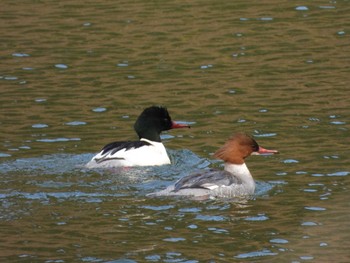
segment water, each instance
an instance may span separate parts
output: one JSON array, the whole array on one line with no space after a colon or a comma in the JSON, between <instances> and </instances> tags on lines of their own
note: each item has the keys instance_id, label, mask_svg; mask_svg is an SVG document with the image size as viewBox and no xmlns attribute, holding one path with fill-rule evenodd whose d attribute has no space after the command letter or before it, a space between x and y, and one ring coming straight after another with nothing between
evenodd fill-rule
<instances>
[{"instance_id":1,"label":"water","mask_svg":"<svg viewBox=\"0 0 350 263\"><path fill-rule=\"evenodd\" d=\"M267 1L138 1L67 1L53 2L3 1L1 19L0 110L0 201L1 261L8 262L305 262L349 262L349 161L349 58L349 6L347 1L285 2ZM222 163L212 159L212 154L235 130L251 133L263 147L280 150L281 155L249 157L247 164L257 181L256 196L251 200L215 200L199 201L171 198L147 198L146 194L165 187L190 171L212 167L220 168ZM167 106L174 120L192 123L192 129L170 131L162 136L173 162L172 166L106 170L87 170L82 166L104 145L112 141L136 138L131 126L143 108L154 104Z\"/></svg>"}]
</instances>

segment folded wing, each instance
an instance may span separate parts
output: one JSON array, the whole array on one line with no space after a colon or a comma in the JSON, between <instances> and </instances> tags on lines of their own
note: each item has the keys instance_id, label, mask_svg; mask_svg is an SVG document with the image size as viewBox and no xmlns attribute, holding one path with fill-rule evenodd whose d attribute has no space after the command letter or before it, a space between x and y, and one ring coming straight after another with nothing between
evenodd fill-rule
<instances>
[{"instance_id":1,"label":"folded wing","mask_svg":"<svg viewBox=\"0 0 350 263\"><path fill-rule=\"evenodd\" d=\"M232 176L232 174L226 171L217 170L213 169L210 169L204 173L194 173L184 177L179 180L175 183L174 192L176 192L182 189L191 188L202 188L212 190L220 187L224 187L229 186L233 184L240 184L242 183L240 179L236 177Z\"/></svg>"}]
</instances>

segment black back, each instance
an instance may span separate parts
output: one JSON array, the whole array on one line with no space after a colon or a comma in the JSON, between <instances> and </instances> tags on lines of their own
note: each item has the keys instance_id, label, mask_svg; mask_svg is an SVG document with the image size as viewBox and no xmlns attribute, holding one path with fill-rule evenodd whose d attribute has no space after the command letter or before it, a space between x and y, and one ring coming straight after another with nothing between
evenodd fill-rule
<instances>
[{"instance_id":1,"label":"black back","mask_svg":"<svg viewBox=\"0 0 350 263\"><path fill-rule=\"evenodd\" d=\"M143 146L149 145L151 144L145 141L122 141L120 142L113 142L106 145L102 150L102 154L104 154L108 152L110 152L112 155L120 150L125 149L125 151L129 150L134 148L135 149L139 148Z\"/></svg>"}]
</instances>

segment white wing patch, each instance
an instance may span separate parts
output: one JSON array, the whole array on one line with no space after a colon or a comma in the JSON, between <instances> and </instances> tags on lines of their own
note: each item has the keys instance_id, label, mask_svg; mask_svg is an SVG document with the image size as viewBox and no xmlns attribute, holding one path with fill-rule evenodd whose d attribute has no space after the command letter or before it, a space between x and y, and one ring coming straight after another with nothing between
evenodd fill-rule
<instances>
[{"instance_id":1,"label":"white wing patch","mask_svg":"<svg viewBox=\"0 0 350 263\"><path fill-rule=\"evenodd\" d=\"M204 183L206 184L201 185L202 187L207 189L212 190L217 189L219 186L215 184L208 183Z\"/></svg>"}]
</instances>

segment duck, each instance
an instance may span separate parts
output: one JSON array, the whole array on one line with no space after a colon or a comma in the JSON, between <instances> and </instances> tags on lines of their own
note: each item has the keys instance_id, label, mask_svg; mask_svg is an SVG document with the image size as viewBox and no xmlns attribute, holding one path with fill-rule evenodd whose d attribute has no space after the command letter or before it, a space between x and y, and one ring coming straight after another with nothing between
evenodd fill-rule
<instances>
[{"instance_id":1,"label":"duck","mask_svg":"<svg viewBox=\"0 0 350 263\"><path fill-rule=\"evenodd\" d=\"M155 166L166 165L171 163L170 159L160 137L161 132L172 129L183 128L190 128L190 125L183 123L179 123L172 120L166 107L160 106L152 106L144 109L137 119L134 125L134 129L140 139L136 141L120 141L112 142L104 146L101 151L94 156L86 165L87 168L103 168L122 167L145 166Z\"/></svg>"},{"instance_id":2,"label":"duck","mask_svg":"<svg viewBox=\"0 0 350 263\"><path fill-rule=\"evenodd\" d=\"M259 146L253 137L245 133L236 133L228 139L224 145L214 153L214 158L215 157L224 161L224 170L210 169L192 173L183 177L165 189L160 191L148 194L148 196L189 196L200 199L223 198L232 198L252 196L255 191L255 182L245 162L246 158L252 155L269 154L275 154L280 153L276 150L269 150Z\"/></svg>"}]
</instances>

